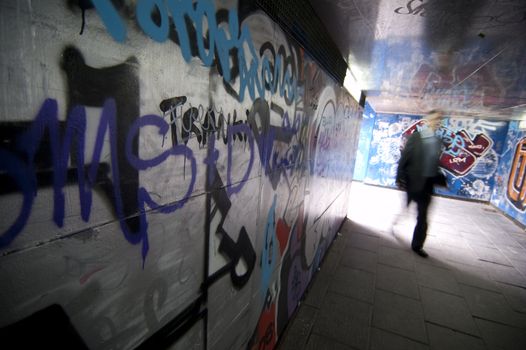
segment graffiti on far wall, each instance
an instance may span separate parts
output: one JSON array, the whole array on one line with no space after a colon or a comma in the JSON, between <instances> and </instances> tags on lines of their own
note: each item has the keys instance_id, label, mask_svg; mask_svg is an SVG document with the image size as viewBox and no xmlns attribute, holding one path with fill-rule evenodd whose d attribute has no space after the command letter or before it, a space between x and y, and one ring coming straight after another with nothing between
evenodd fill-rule
<instances>
[{"instance_id":1,"label":"graffiti on far wall","mask_svg":"<svg viewBox=\"0 0 526 350\"><path fill-rule=\"evenodd\" d=\"M445 171L448 183L448 189L437 188L437 192L443 195L485 200L489 200L493 186L495 172L499 163L499 157L507 131L507 123L482 120L470 118L445 118L438 134L443 139L443 151L440 158L440 166ZM373 131L367 176L364 181L368 183L394 187L397 165L400 154L400 150L408 136L422 126L426 122L417 116L409 116L378 114L376 123Z\"/></svg>"},{"instance_id":2,"label":"graffiti on far wall","mask_svg":"<svg viewBox=\"0 0 526 350\"><path fill-rule=\"evenodd\" d=\"M509 177L507 183L507 191L506 193L508 198L515 208L522 212L526 211L526 138L522 138L517 144L511 165Z\"/></svg>"},{"instance_id":3,"label":"graffiti on far wall","mask_svg":"<svg viewBox=\"0 0 526 350\"><path fill-rule=\"evenodd\" d=\"M525 169L525 152L526 132L520 128L518 121L510 121L509 128L505 144L496 174L496 180L491 199L491 203L508 215L524 225L526 225L526 215L525 192L526 194L525 178L526 174Z\"/></svg>"}]
</instances>

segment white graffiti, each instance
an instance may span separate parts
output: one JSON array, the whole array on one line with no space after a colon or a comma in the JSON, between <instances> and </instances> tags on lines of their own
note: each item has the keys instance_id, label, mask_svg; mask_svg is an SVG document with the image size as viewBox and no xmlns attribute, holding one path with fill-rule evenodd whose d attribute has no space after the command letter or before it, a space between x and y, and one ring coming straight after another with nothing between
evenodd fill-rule
<instances>
[{"instance_id":1,"label":"white graffiti","mask_svg":"<svg viewBox=\"0 0 526 350\"><path fill-rule=\"evenodd\" d=\"M465 129L470 132L474 134L481 133L485 133L495 131L499 128L505 125L507 123L500 121L493 121L476 119L468 118L449 118L449 128L453 130Z\"/></svg>"}]
</instances>

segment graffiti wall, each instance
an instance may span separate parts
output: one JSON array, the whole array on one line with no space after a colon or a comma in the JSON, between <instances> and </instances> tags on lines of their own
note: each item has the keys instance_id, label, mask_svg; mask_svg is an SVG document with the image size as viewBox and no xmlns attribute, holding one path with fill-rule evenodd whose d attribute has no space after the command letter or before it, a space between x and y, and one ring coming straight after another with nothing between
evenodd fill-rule
<instances>
[{"instance_id":1,"label":"graffiti wall","mask_svg":"<svg viewBox=\"0 0 526 350\"><path fill-rule=\"evenodd\" d=\"M519 128L519 121L510 121L509 128L499 165L496 172L495 183L491 199L491 203L508 215L526 226L526 194L525 169L526 165L525 161L526 139L526 130Z\"/></svg>"},{"instance_id":2,"label":"graffiti wall","mask_svg":"<svg viewBox=\"0 0 526 350\"><path fill-rule=\"evenodd\" d=\"M421 118L420 116L412 115L382 114L378 113L374 122L374 126L370 135L370 143L368 164L364 181L366 183L390 187L395 187L395 181L402 140L402 134Z\"/></svg>"},{"instance_id":3,"label":"graffiti wall","mask_svg":"<svg viewBox=\"0 0 526 350\"><path fill-rule=\"evenodd\" d=\"M450 117L444 119L439 132L443 142L443 149L440 159L440 166L447 178L448 189L437 189L437 193L442 195L489 201L493 188L497 169L504 145L508 123L462 117ZM369 161L365 182L385 186L394 187L398 161L400 156L400 150L408 136L420 128L424 122L419 116L378 114L372 134Z\"/></svg>"},{"instance_id":4,"label":"graffiti wall","mask_svg":"<svg viewBox=\"0 0 526 350\"><path fill-rule=\"evenodd\" d=\"M447 177L448 189L438 189L437 192L441 194L485 201L489 201L493 190L495 177L502 153L508 127L507 122L485 120L470 118L456 118L452 117L445 120L440 132L442 137L444 148L440 158L440 165Z\"/></svg>"},{"instance_id":5,"label":"graffiti wall","mask_svg":"<svg viewBox=\"0 0 526 350\"><path fill-rule=\"evenodd\" d=\"M25 2L10 0L0 2L1 87L0 102L0 279L0 325L2 338L53 331L53 323L68 331L46 340L54 344L103 349L155 348L272 349L299 302L346 213L362 114L358 104L267 16L248 1L64 0ZM30 342L32 337L17 337L18 343Z\"/></svg>"}]
</instances>

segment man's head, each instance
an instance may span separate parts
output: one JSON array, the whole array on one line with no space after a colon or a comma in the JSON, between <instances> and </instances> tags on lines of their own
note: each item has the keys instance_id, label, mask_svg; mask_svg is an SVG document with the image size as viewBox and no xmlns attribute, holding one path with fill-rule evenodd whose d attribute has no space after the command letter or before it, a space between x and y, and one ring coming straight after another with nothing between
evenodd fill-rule
<instances>
[{"instance_id":1,"label":"man's head","mask_svg":"<svg viewBox=\"0 0 526 350\"><path fill-rule=\"evenodd\" d=\"M435 110L437 109L429 111L425 118L429 127L434 131L436 131L440 126L441 122L443 118L443 112L440 110Z\"/></svg>"}]
</instances>

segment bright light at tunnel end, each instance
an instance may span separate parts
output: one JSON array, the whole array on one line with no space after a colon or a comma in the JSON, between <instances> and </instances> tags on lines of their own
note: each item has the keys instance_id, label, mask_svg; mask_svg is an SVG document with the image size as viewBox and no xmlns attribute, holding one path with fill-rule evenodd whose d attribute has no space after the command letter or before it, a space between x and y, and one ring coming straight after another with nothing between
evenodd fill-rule
<instances>
[{"instance_id":1,"label":"bright light at tunnel end","mask_svg":"<svg viewBox=\"0 0 526 350\"><path fill-rule=\"evenodd\" d=\"M354 99L358 102L360 101L361 93L361 87L352 73L350 69L347 69L346 75L344 81L344 86L349 92Z\"/></svg>"}]
</instances>

